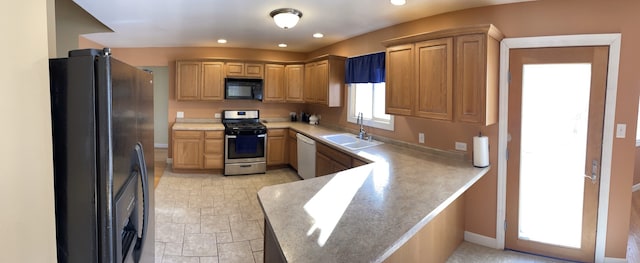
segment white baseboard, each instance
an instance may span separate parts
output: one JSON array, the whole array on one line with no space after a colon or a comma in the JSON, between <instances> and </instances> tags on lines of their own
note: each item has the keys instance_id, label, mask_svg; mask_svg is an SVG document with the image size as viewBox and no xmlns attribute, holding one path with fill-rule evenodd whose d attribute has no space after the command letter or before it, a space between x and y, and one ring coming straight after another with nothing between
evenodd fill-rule
<instances>
[{"instance_id":1,"label":"white baseboard","mask_svg":"<svg viewBox=\"0 0 640 263\"><path fill-rule=\"evenodd\" d=\"M468 242L487 247L495 249L499 249L498 248L497 240L494 238L488 237L471 232L465 231L464 234L464 240Z\"/></svg>"},{"instance_id":2,"label":"white baseboard","mask_svg":"<svg viewBox=\"0 0 640 263\"><path fill-rule=\"evenodd\" d=\"M605 257L604 259L604 263L626 263L628 262L626 258L613 258Z\"/></svg>"},{"instance_id":3,"label":"white baseboard","mask_svg":"<svg viewBox=\"0 0 640 263\"><path fill-rule=\"evenodd\" d=\"M164 149L168 148L168 144L166 143L155 143L154 146L156 148L162 148Z\"/></svg>"},{"instance_id":4,"label":"white baseboard","mask_svg":"<svg viewBox=\"0 0 640 263\"><path fill-rule=\"evenodd\" d=\"M640 190L640 183L638 184L636 184L632 186L632 192L634 192Z\"/></svg>"},{"instance_id":5,"label":"white baseboard","mask_svg":"<svg viewBox=\"0 0 640 263\"><path fill-rule=\"evenodd\" d=\"M172 164L173 163L173 159L171 158L167 158L166 163L168 164Z\"/></svg>"}]
</instances>

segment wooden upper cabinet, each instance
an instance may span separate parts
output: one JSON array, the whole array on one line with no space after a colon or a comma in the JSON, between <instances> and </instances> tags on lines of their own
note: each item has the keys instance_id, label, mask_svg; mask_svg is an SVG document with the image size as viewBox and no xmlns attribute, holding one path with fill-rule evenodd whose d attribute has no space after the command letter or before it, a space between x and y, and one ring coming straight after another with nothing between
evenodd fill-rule
<instances>
[{"instance_id":1,"label":"wooden upper cabinet","mask_svg":"<svg viewBox=\"0 0 640 263\"><path fill-rule=\"evenodd\" d=\"M345 63L346 58L335 56L322 56L324 57L317 58L316 61L305 64L304 91L304 98L305 102L322 104L331 107L340 107L342 102L342 88L344 85Z\"/></svg>"},{"instance_id":2,"label":"wooden upper cabinet","mask_svg":"<svg viewBox=\"0 0 640 263\"><path fill-rule=\"evenodd\" d=\"M417 91L415 98L415 116L443 120L453 120L453 38L439 39L421 42L415 44L416 56L415 62Z\"/></svg>"},{"instance_id":3,"label":"wooden upper cabinet","mask_svg":"<svg viewBox=\"0 0 640 263\"><path fill-rule=\"evenodd\" d=\"M202 62L186 61L178 61L176 64L176 100L199 100L200 98L201 90Z\"/></svg>"},{"instance_id":4,"label":"wooden upper cabinet","mask_svg":"<svg viewBox=\"0 0 640 263\"><path fill-rule=\"evenodd\" d=\"M483 125L490 125L497 122L498 108L499 43L505 36L492 25L479 25L418 34L384 41L383 45L387 46L386 67L386 111L390 114L411 116Z\"/></svg>"},{"instance_id":5,"label":"wooden upper cabinet","mask_svg":"<svg viewBox=\"0 0 640 263\"><path fill-rule=\"evenodd\" d=\"M386 114L411 116L413 112L413 102L415 94L414 61L414 44L406 44L387 48L386 53L386 97L385 108Z\"/></svg>"},{"instance_id":6,"label":"wooden upper cabinet","mask_svg":"<svg viewBox=\"0 0 640 263\"><path fill-rule=\"evenodd\" d=\"M314 67L315 63L307 63L304 67L305 76L306 76L303 81L304 85L303 86L303 98L304 102L312 102L316 101L315 91L314 89L314 85L312 81L313 77L312 76L312 68Z\"/></svg>"},{"instance_id":7,"label":"wooden upper cabinet","mask_svg":"<svg viewBox=\"0 0 640 263\"><path fill-rule=\"evenodd\" d=\"M264 93L263 102L285 102L285 66L276 64L266 64L265 67Z\"/></svg>"},{"instance_id":8,"label":"wooden upper cabinet","mask_svg":"<svg viewBox=\"0 0 640 263\"><path fill-rule=\"evenodd\" d=\"M224 62L202 62L202 85L201 100L215 100L220 101L224 99Z\"/></svg>"},{"instance_id":9,"label":"wooden upper cabinet","mask_svg":"<svg viewBox=\"0 0 640 263\"><path fill-rule=\"evenodd\" d=\"M256 63L232 62L227 62L225 66L226 70L226 77L244 77L259 78L263 78L264 74L264 64Z\"/></svg>"},{"instance_id":10,"label":"wooden upper cabinet","mask_svg":"<svg viewBox=\"0 0 640 263\"><path fill-rule=\"evenodd\" d=\"M188 61L176 61L176 100L223 100L224 96L223 90L224 84L224 77L223 62L210 62Z\"/></svg>"},{"instance_id":11,"label":"wooden upper cabinet","mask_svg":"<svg viewBox=\"0 0 640 263\"><path fill-rule=\"evenodd\" d=\"M499 40L490 37L486 34L471 34L456 37L456 65L455 90L456 120L469 123L487 125L493 124L497 122L498 114L498 87L499 53Z\"/></svg>"},{"instance_id":12,"label":"wooden upper cabinet","mask_svg":"<svg viewBox=\"0 0 640 263\"><path fill-rule=\"evenodd\" d=\"M303 65L286 65L284 77L285 81L285 100L288 102L304 102L303 96L304 76L305 70Z\"/></svg>"}]
</instances>

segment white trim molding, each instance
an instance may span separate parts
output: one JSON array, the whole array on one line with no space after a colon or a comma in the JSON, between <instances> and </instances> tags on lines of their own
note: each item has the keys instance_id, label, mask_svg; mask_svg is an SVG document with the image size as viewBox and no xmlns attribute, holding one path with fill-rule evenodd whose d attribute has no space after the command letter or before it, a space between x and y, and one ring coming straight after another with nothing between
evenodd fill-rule
<instances>
[{"instance_id":1,"label":"white trim molding","mask_svg":"<svg viewBox=\"0 0 640 263\"><path fill-rule=\"evenodd\" d=\"M464 235L464 240L468 242L487 247L495 249L501 249L499 247L496 239L471 232L465 230Z\"/></svg>"},{"instance_id":2,"label":"white trim molding","mask_svg":"<svg viewBox=\"0 0 640 263\"><path fill-rule=\"evenodd\" d=\"M636 192L636 191L640 190L640 183L633 185L632 188L632 192Z\"/></svg>"},{"instance_id":3,"label":"white trim molding","mask_svg":"<svg viewBox=\"0 0 640 263\"><path fill-rule=\"evenodd\" d=\"M603 262L606 263L628 263L628 260L623 258L611 258L605 257Z\"/></svg>"},{"instance_id":4,"label":"white trim molding","mask_svg":"<svg viewBox=\"0 0 640 263\"><path fill-rule=\"evenodd\" d=\"M166 149L168 148L168 144L166 143L155 143L154 146L155 148Z\"/></svg>"},{"instance_id":5,"label":"white trim molding","mask_svg":"<svg viewBox=\"0 0 640 263\"><path fill-rule=\"evenodd\" d=\"M600 187L595 258L595 262L626 262L626 260L620 261L616 259L605 257L606 239L610 189L612 154L617 90L621 39L621 33L601 34L531 37L519 38L506 38L502 40L500 52L499 110L498 167L498 196L496 230L497 247L503 250L505 242L505 235L504 224L506 211L507 141L508 133L507 129L508 111L508 78L509 54L511 49L575 46L609 46L609 55L603 140L602 161Z\"/></svg>"}]
</instances>

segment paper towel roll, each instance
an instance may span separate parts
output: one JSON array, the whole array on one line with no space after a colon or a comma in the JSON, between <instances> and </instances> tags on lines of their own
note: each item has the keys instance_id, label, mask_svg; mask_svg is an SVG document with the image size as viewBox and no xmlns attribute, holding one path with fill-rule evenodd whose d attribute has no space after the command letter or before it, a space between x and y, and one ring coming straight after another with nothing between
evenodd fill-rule
<instances>
[{"instance_id":1,"label":"paper towel roll","mask_svg":"<svg viewBox=\"0 0 640 263\"><path fill-rule=\"evenodd\" d=\"M483 168L489 166L489 146L488 137L484 136L473 136L473 166Z\"/></svg>"}]
</instances>

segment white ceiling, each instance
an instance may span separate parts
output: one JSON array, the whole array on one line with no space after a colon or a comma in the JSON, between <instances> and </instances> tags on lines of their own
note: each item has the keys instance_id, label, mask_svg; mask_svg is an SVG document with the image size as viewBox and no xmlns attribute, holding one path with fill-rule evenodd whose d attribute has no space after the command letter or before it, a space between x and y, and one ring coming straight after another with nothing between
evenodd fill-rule
<instances>
[{"instance_id":1,"label":"white ceiling","mask_svg":"<svg viewBox=\"0 0 640 263\"><path fill-rule=\"evenodd\" d=\"M309 52L351 37L393 25L437 14L476 7L527 1L531 0L408 0L405 6L393 6L386 0L223 0L74 0L77 4L115 32L111 33L97 33L85 35L88 39L112 48L128 47L235 47ZM304 15L294 28L286 30L277 27L269 15L270 11L283 7L299 9ZM312 38L312 33L321 32L325 37L321 39ZM223 45L216 42L220 38L228 39L228 43ZM278 47L278 43L285 43L289 46L283 49Z\"/></svg>"}]
</instances>

